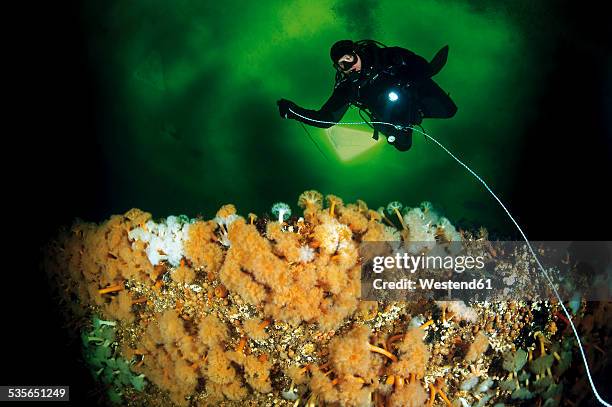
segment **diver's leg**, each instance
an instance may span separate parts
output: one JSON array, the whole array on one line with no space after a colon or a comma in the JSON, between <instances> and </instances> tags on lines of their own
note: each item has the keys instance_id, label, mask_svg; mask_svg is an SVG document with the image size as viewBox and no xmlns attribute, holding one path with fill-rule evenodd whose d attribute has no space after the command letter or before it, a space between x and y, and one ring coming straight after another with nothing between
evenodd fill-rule
<instances>
[{"instance_id":1,"label":"diver's leg","mask_svg":"<svg viewBox=\"0 0 612 407\"><path fill-rule=\"evenodd\" d=\"M406 151L410 149L412 145L412 129L408 128L401 130L393 127L380 125L381 124L373 124L373 127L386 137L388 143L392 145L400 151ZM393 141L389 143L389 137L394 137Z\"/></svg>"},{"instance_id":2,"label":"diver's leg","mask_svg":"<svg viewBox=\"0 0 612 407\"><path fill-rule=\"evenodd\" d=\"M457 110L457 107L448 94L437 85L432 79L429 79L418 86L418 94L419 104L423 113L423 117L428 118L449 118L454 116Z\"/></svg>"},{"instance_id":3,"label":"diver's leg","mask_svg":"<svg viewBox=\"0 0 612 407\"><path fill-rule=\"evenodd\" d=\"M393 133L395 139L393 143L391 143L397 150L402 151L406 151L410 149L412 145L412 129L407 129L405 130L395 130Z\"/></svg>"}]
</instances>

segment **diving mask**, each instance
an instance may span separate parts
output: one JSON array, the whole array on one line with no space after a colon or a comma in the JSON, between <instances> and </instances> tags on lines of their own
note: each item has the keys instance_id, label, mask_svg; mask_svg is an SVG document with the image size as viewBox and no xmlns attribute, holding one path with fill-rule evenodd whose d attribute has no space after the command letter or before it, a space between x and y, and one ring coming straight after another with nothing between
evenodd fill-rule
<instances>
[{"instance_id":1,"label":"diving mask","mask_svg":"<svg viewBox=\"0 0 612 407\"><path fill-rule=\"evenodd\" d=\"M334 64L335 68L344 72L348 71L357 63L358 59L357 55L354 52L350 54L353 58L352 61L348 61L342 60L344 61L339 61L338 63Z\"/></svg>"}]
</instances>

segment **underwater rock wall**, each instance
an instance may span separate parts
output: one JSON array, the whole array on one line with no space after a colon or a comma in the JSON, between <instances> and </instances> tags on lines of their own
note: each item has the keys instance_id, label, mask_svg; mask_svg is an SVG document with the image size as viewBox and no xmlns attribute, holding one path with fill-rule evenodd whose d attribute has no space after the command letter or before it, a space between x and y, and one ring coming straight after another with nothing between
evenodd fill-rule
<instances>
[{"instance_id":1,"label":"underwater rock wall","mask_svg":"<svg viewBox=\"0 0 612 407\"><path fill-rule=\"evenodd\" d=\"M406 246L418 242L487 240L486 230L458 232L448 220L436 213L428 201L415 208L403 208L397 201L373 211L362 200L347 205L338 197L307 190L297 200L304 216L292 218L290 206L279 203L272 208L273 217L240 216L232 204L221 207L213 219L173 217L155 221L149 213L134 209L101 223L76 222L47 246L44 266L83 341L84 355L94 374L105 386L109 402L127 405L269 405L413 406L434 405L479 406L526 400L548 407L557 405L569 393L575 403L585 396L586 384L578 372L567 373L574 358L573 340L554 304L510 302L493 304L432 301L406 302L360 301L360 242L395 241ZM592 338L591 356L608 347L610 304L583 304L577 319L584 334Z\"/></svg>"}]
</instances>

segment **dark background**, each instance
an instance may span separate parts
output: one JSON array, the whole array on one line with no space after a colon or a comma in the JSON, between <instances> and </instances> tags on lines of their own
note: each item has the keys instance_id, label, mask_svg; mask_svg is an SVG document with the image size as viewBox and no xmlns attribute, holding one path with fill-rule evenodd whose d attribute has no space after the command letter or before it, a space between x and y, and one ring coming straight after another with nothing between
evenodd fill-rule
<instances>
[{"instance_id":1,"label":"dark background","mask_svg":"<svg viewBox=\"0 0 612 407\"><path fill-rule=\"evenodd\" d=\"M78 342L71 347L58 309L50 295L45 278L38 269L39 247L55 234L60 225L68 225L76 217L101 220L109 216L107 201L112 189L108 184L106 162L97 154L96 87L86 57L85 28L80 25L78 4L57 1L52 7L41 3L17 17L12 39L18 37L25 39L14 52L18 76L4 78L12 92L8 119L16 126L5 129L3 155L6 214L5 236L8 246L5 255L2 295L7 313L3 319L3 349L5 356L0 384L69 384L73 400L96 399L88 392L92 387L89 371L80 363ZM612 155L611 115L612 71L607 14L587 7L570 7L569 2L547 1L535 9L523 6L529 2L515 2L502 7L525 22L524 30L532 30L534 41L555 41L555 60L541 62L554 67L543 83L536 114L527 127L529 142L522 154L510 209L532 240L610 240L610 159ZM596 379L600 390L610 401L609 375L600 374ZM473 2L474 7L485 7L492 2ZM541 22L555 21L554 27Z\"/></svg>"}]
</instances>

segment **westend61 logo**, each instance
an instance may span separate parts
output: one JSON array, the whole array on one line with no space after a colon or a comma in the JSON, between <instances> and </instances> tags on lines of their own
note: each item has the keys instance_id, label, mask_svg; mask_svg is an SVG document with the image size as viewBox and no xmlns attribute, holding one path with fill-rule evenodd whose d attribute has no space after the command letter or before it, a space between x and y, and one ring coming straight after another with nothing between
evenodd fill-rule
<instances>
[{"instance_id":1,"label":"westend61 logo","mask_svg":"<svg viewBox=\"0 0 612 407\"><path fill-rule=\"evenodd\" d=\"M493 242L482 240L478 241L446 242L365 242L360 247L362 266L361 282L362 300L416 301L420 299L477 301L534 300L554 299L554 292L548 280L539 269L536 262L527 245L521 241ZM577 296L589 300L607 300L611 299L608 274L612 275L612 242L556 242L531 242L542 264L564 300L569 300Z\"/></svg>"}]
</instances>

